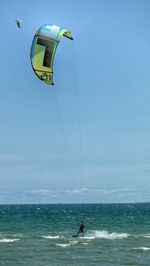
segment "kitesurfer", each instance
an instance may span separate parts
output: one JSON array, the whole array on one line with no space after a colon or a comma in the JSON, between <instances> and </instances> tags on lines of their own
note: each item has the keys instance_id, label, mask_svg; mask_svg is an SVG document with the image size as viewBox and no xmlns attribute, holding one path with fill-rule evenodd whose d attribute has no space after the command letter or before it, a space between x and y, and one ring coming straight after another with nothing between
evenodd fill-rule
<instances>
[{"instance_id":1,"label":"kitesurfer","mask_svg":"<svg viewBox=\"0 0 150 266\"><path fill-rule=\"evenodd\" d=\"M85 225L83 220L79 225L79 229L77 235L81 234L80 233L84 234L84 231Z\"/></svg>"}]
</instances>

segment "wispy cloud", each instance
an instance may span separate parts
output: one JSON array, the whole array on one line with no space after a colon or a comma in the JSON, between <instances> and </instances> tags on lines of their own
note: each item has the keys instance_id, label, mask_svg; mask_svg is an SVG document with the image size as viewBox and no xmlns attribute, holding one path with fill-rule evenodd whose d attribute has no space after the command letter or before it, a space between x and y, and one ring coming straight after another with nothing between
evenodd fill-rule
<instances>
[{"instance_id":1,"label":"wispy cloud","mask_svg":"<svg viewBox=\"0 0 150 266\"><path fill-rule=\"evenodd\" d=\"M67 189L59 190L51 190L42 188L38 189L33 189L29 192L35 194L43 194L56 193L60 193L58 194L63 193L78 194L95 193L108 194L118 193L122 192L123 193L135 192L136 190L133 188L122 188L106 190L94 188L86 188L82 187L84 188Z\"/></svg>"},{"instance_id":2,"label":"wispy cloud","mask_svg":"<svg viewBox=\"0 0 150 266\"><path fill-rule=\"evenodd\" d=\"M97 188L86 188L82 188L62 189L54 189L41 188L33 189L29 191L13 191L9 192L9 191L4 192L4 191L0 193L0 204L7 204L12 203L16 204L21 203L60 203L58 202L67 203L94 203L92 202L99 203L106 203L121 202L119 203L128 202L133 202L150 201L150 195L148 190L137 190L134 188L127 188L129 187L122 188L106 189L108 190Z\"/></svg>"}]
</instances>

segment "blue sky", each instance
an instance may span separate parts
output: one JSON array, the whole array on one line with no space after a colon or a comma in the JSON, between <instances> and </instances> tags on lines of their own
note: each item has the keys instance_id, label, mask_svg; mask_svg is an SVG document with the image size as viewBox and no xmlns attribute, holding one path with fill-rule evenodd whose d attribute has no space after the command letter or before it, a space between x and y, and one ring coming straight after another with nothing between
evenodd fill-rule
<instances>
[{"instance_id":1,"label":"blue sky","mask_svg":"<svg viewBox=\"0 0 150 266\"><path fill-rule=\"evenodd\" d=\"M150 62L150 18L149 14L150 2L146 1L89 0L39 1L16 1L0 0L1 39L0 44L0 55L1 59L0 68L1 77L0 90L0 203L52 203L63 202L67 203L76 202L127 202L150 201ZM38 28L44 24L54 24L68 29L73 33L74 42L63 37L56 52L54 67L54 88L41 82L33 72L30 62L30 50L33 37ZM17 17L23 20L22 26L19 30L14 21Z\"/></svg>"}]
</instances>

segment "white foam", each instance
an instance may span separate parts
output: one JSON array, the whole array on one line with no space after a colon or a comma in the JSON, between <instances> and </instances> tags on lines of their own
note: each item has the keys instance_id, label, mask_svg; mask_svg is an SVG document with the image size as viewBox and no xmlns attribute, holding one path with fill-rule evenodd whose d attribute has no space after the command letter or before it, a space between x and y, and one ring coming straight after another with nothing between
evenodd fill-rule
<instances>
[{"instance_id":1,"label":"white foam","mask_svg":"<svg viewBox=\"0 0 150 266\"><path fill-rule=\"evenodd\" d=\"M55 244L58 246L62 247L66 247L70 246L69 242L68 244Z\"/></svg>"},{"instance_id":2,"label":"white foam","mask_svg":"<svg viewBox=\"0 0 150 266\"><path fill-rule=\"evenodd\" d=\"M146 234L148 235L144 235L144 237L149 238L150 238L150 234Z\"/></svg>"},{"instance_id":3,"label":"white foam","mask_svg":"<svg viewBox=\"0 0 150 266\"><path fill-rule=\"evenodd\" d=\"M92 240L96 238L95 236L87 236L89 235L83 237L79 237L79 239Z\"/></svg>"},{"instance_id":4,"label":"white foam","mask_svg":"<svg viewBox=\"0 0 150 266\"><path fill-rule=\"evenodd\" d=\"M42 236L43 238L50 239L57 239L61 237L57 236Z\"/></svg>"},{"instance_id":5,"label":"white foam","mask_svg":"<svg viewBox=\"0 0 150 266\"><path fill-rule=\"evenodd\" d=\"M0 239L0 243L5 243L18 241L21 239Z\"/></svg>"},{"instance_id":6,"label":"white foam","mask_svg":"<svg viewBox=\"0 0 150 266\"><path fill-rule=\"evenodd\" d=\"M150 247L137 247L132 249L140 250L144 250L145 251L150 250Z\"/></svg>"},{"instance_id":7,"label":"white foam","mask_svg":"<svg viewBox=\"0 0 150 266\"><path fill-rule=\"evenodd\" d=\"M64 247L69 247L69 246L77 244L79 242L76 240L72 241L68 242L70 243L61 243L63 244L60 243L56 244L57 246Z\"/></svg>"},{"instance_id":8,"label":"white foam","mask_svg":"<svg viewBox=\"0 0 150 266\"><path fill-rule=\"evenodd\" d=\"M72 240L74 241L70 241L71 246L72 245L74 245L79 242L76 240Z\"/></svg>"},{"instance_id":9,"label":"white foam","mask_svg":"<svg viewBox=\"0 0 150 266\"><path fill-rule=\"evenodd\" d=\"M130 235L127 233L114 233L116 232L108 233L107 231L103 231L93 230L94 231L90 231L84 238L86 239L90 239L101 238L113 240L116 239L121 239L126 238Z\"/></svg>"}]
</instances>

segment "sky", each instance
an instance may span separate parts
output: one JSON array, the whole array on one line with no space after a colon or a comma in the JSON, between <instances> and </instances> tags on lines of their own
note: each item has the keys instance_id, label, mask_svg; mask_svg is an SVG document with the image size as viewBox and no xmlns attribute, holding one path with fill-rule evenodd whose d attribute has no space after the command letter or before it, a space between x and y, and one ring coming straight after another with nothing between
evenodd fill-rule
<instances>
[{"instance_id":1,"label":"sky","mask_svg":"<svg viewBox=\"0 0 150 266\"><path fill-rule=\"evenodd\" d=\"M146 0L75 0L45 0L41 1L9 0L0 0L0 9L1 38L0 45L0 71L1 75L0 88L0 204L17 203L79 203L150 202L150 197L150 60L150 1ZM54 62L54 86L50 86L39 80L33 71L30 62L30 51L33 38L36 31L42 24L53 24L66 28L72 32L74 38L73 42L63 36L56 52ZM19 30L15 23L15 19L24 20Z\"/></svg>"}]
</instances>

